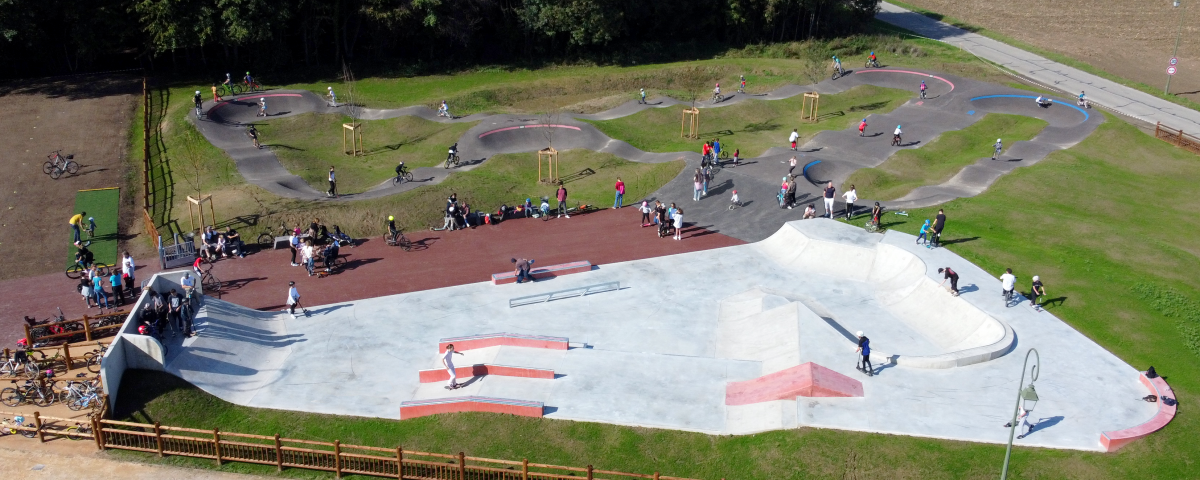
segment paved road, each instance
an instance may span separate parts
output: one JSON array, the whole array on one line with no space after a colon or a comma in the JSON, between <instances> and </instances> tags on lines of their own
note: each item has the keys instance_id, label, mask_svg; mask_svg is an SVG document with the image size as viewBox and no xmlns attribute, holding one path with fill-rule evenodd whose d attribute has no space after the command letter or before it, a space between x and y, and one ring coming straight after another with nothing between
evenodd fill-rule
<instances>
[{"instance_id":1,"label":"paved road","mask_svg":"<svg viewBox=\"0 0 1200 480\"><path fill-rule=\"evenodd\" d=\"M1166 101L1136 90L1056 62L989 38L963 30L892 4L883 2L878 19L924 36L945 42L963 49L1018 73L1046 86L1053 87L1074 95L1083 90L1094 103L1152 124L1158 122L1186 132L1200 132L1200 112ZM1164 73L1167 66L1163 65Z\"/></svg>"}]
</instances>

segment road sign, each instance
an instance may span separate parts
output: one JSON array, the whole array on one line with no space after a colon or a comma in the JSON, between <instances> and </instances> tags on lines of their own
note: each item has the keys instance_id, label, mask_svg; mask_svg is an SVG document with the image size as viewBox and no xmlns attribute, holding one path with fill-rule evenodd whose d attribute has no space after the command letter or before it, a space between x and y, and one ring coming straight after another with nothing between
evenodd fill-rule
<instances>
[{"instance_id":1,"label":"road sign","mask_svg":"<svg viewBox=\"0 0 1200 480\"><path fill-rule=\"evenodd\" d=\"M1175 57L1172 57L1170 61L1170 65L1173 66L1177 65L1178 61L1179 60Z\"/></svg>"},{"instance_id":2,"label":"road sign","mask_svg":"<svg viewBox=\"0 0 1200 480\"><path fill-rule=\"evenodd\" d=\"M1167 73L1169 75L1174 75L1176 72L1176 67L1174 66L1170 66L1169 68L1168 66Z\"/></svg>"}]
</instances>

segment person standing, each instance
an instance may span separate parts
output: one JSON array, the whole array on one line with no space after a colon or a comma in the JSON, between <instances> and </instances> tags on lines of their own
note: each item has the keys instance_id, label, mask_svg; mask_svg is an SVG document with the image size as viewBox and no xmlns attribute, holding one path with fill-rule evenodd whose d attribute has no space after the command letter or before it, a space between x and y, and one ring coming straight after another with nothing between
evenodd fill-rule
<instances>
[{"instance_id":1,"label":"person standing","mask_svg":"<svg viewBox=\"0 0 1200 480\"><path fill-rule=\"evenodd\" d=\"M940 239L946 223L946 216L944 213L944 209L939 209L934 221L933 226L934 233L928 245L931 248L941 246Z\"/></svg>"},{"instance_id":2,"label":"person standing","mask_svg":"<svg viewBox=\"0 0 1200 480\"><path fill-rule=\"evenodd\" d=\"M865 137L865 128L867 127L867 123L865 118L863 118L858 127L858 129L860 133L860 137Z\"/></svg>"},{"instance_id":3,"label":"person standing","mask_svg":"<svg viewBox=\"0 0 1200 480\"><path fill-rule=\"evenodd\" d=\"M220 102L220 98L217 92L217 88L216 84L213 84L211 88L212 90L213 99L214 103L219 102Z\"/></svg>"},{"instance_id":4,"label":"person standing","mask_svg":"<svg viewBox=\"0 0 1200 480\"><path fill-rule=\"evenodd\" d=\"M457 375L453 362L453 354L466 355L455 351L453 344L448 344L445 353L442 358L442 363L449 374L449 380L447 385L445 388L448 390L453 390L461 387L456 383Z\"/></svg>"},{"instance_id":5,"label":"person standing","mask_svg":"<svg viewBox=\"0 0 1200 480\"><path fill-rule=\"evenodd\" d=\"M797 186L794 176L789 175L787 182L787 186L784 197L784 202L787 206L788 209L792 209L795 203Z\"/></svg>"},{"instance_id":6,"label":"person standing","mask_svg":"<svg viewBox=\"0 0 1200 480\"><path fill-rule=\"evenodd\" d=\"M1039 276L1035 275L1032 278L1030 298L1030 306L1036 310L1041 312L1041 307L1037 302L1038 298L1046 295L1043 283L1040 280Z\"/></svg>"},{"instance_id":7,"label":"person standing","mask_svg":"<svg viewBox=\"0 0 1200 480\"><path fill-rule=\"evenodd\" d=\"M700 169L701 168L696 168L693 180L694 184L694 188L693 201L699 201L701 196L701 191L703 178L703 174Z\"/></svg>"},{"instance_id":8,"label":"person standing","mask_svg":"<svg viewBox=\"0 0 1200 480\"><path fill-rule=\"evenodd\" d=\"M188 332L183 324L182 312L183 304L183 299L175 289L171 289L167 297L167 301L169 310L168 315L169 321L171 326L179 329L181 334L186 336ZM174 329L172 329L172 338L175 334Z\"/></svg>"},{"instance_id":9,"label":"person standing","mask_svg":"<svg viewBox=\"0 0 1200 480\"><path fill-rule=\"evenodd\" d=\"M1000 154L1003 147L1002 142L1000 138L998 138L993 146L994 147L994 151L992 156L992 160L997 160Z\"/></svg>"},{"instance_id":10,"label":"person standing","mask_svg":"<svg viewBox=\"0 0 1200 480\"><path fill-rule=\"evenodd\" d=\"M708 165L704 166L702 170L702 197L707 196L709 182L713 175L713 165L716 161L714 157L713 162Z\"/></svg>"},{"instance_id":11,"label":"person standing","mask_svg":"<svg viewBox=\"0 0 1200 480\"><path fill-rule=\"evenodd\" d=\"M835 194L836 190L834 187L832 182L829 182L824 190L824 203L827 217L831 219L833 218L833 211L835 200Z\"/></svg>"},{"instance_id":12,"label":"person standing","mask_svg":"<svg viewBox=\"0 0 1200 480\"><path fill-rule=\"evenodd\" d=\"M327 86L327 95L330 100L330 106L337 107L336 96L331 86Z\"/></svg>"},{"instance_id":13,"label":"person standing","mask_svg":"<svg viewBox=\"0 0 1200 480\"><path fill-rule=\"evenodd\" d=\"M718 138L714 138L712 142L713 163L717 163L720 161L721 145Z\"/></svg>"},{"instance_id":14,"label":"person standing","mask_svg":"<svg viewBox=\"0 0 1200 480\"><path fill-rule=\"evenodd\" d=\"M511 258L511 262L515 265L516 283L520 284L524 281L533 282L535 281L531 274L531 266L534 261L521 258Z\"/></svg>"},{"instance_id":15,"label":"person standing","mask_svg":"<svg viewBox=\"0 0 1200 480\"><path fill-rule=\"evenodd\" d=\"M298 304L299 306L300 297L294 281L289 281L289 289L286 304L289 307L284 311L288 311L293 319L295 319L295 309Z\"/></svg>"},{"instance_id":16,"label":"person standing","mask_svg":"<svg viewBox=\"0 0 1200 480\"><path fill-rule=\"evenodd\" d=\"M111 308L106 294L103 287L103 279L99 274L95 274L91 279L93 286L92 288L96 303L102 310ZM103 299L103 306L101 306L101 302Z\"/></svg>"},{"instance_id":17,"label":"person standing","mask_svg":"<svg viewBox=\"0 0 1200 480\"><path fill-rule=\"evenodd\" d=\"M622 180L622 179L618 177L614 187L615 189L615 197L613 209L617 209L623 206L623 196L625 192L625 185Z\"/></svg>"},{"instance_id":18,"label":"person standing","mask_svg":"<svg viewBox=\"0 0 1200 480\"><path fill-rule=\"evenodd\" d=\"M301 250L302 258L309 277L314 275L315 261L315 249L312 238L308 238L304 243Z\"/></svg>"},{"instance_id":19,"label":"person standing","mask_svg":"<svg viewBox=\"0 0 1200 480\"><path fill-rule=\"evenodd\" d=\"M923 242L927 244L929 240L928 236L928 232L931 226L929 219L925 219L924 223L920 229L916 244L920 244Z\"/></svg>"},{"instance_id":20,"label":"person standing","mask_svg":"<svg viewBox=\"0 0 1200 480\"><path fill-rule=\"evenodd\" d=\"M570 217L567 211L567 206L568 192L562 182L559 182L559 187L556 193L556 197L558 202L558 218L565 217L569 219Z\"/></svg>"},{"instance_id":21,"label":"person standing","mask_svg":"<svg viewBox=\"0 0 1200 480\"><path fill-rule=\"evenodd\" d=\"M329 189L326 196L337 198L336 183L335 171L334 166L330 166L328 177Z\"/></svg>"},{"instance_id":22,"label":"person standing","mask_svg":"<svg viewBox=\"0 0 1200 480\"><path fill-rule=\"evenodd\" d=\"M950 290L953 296L959 296L959 292L957 285L960 276L949 267L938 268L938 273L944 275L944 278L940 285L940 286L945 284L948 279L950 282Z\"/></svg>"},{"instance_id":23,"label":"person standing","mask_svg":"<svg viewBox=\"0 0 1200 480\"><path fill-rule=\"evenodd\" d=\"M651 224L651 218L650 214L652 210L647 200L644 200L641 205L640 212L642 213L641 224L644 227Z\"/></svg>"},{"instance_id":24,"label":"person standing","mask_svg":"<svg viewBox=\"0 0 1200 480\"><path fill-rule=\"evenodd\" d=\"M81 236L82 226L86 213L85 211L70 217L69 221L72 231L74 243L79 243L82 241Z\"/></svg>"},{"instance_id":25,"label":"person standing","mask_svg":"<svg viewBox=\"0 0 1200 480\"><path fill-rule=\"evenodd\" d=\"M640 98L639 103L642 104L646 104L646 93L644 88L640 88Z\"/></svg>"},{"instance_id":26,"label":"person standing","mask_svg":"<svg viewBox=\"0 0 1200 480\"><path fill-rule=\"evenodd\" d=\"M789 162L789 166L788 175L792 174L797 165L798 160L797 159L795 155L794 155L790 158Z\"/></svg>"},{"instance_id":27,"label":"person standing","mask_svg":"<svg viewBox=\"0 0 1200 480\"><path fill-rule=\"evenodd\" d=\"M673 225L675 230L674 240L681 240L682 238L683 214L682 209L678 209L674 211L673 221Z\"/></svg>"},{"instance_id":28,"label":"person standing","mask_svg":"<svg viewBox=\"0 0 1200 480\"><path fill-rule=\"evenodd\" d=\"M126 302L120 275L118 274L116 270L112 270L109 277L110 287L113 293L114 301L119 305L124 305Z\"/></svg>"},{"instance_id":29,"label":"person standing","mask_svg":"<svg viewBox=\"0 0 1200 480\"><path fill-rule=\"evenodd\" d=\"M842 195L846 203L845 211L846 213L846 220L850 220L852 218L855 204L858 199L855 186L852 184L849 190Z\"/></svg>"},{"instance_id":30,"label":"person standing","mask_svg":"<svg viewBox=\"0 0 1200 480\"><path fill-rule=\"evenodd\" d=\"M128 251L124 251L122 259L122 270L123 282L122 282L129 291L130 297L133 298L137 292L135 289L136 282L135 275L135 265L134 260Z\"/></svg>"},{"instance_id":31,"label":"person standing","mask_svg":"<svg viewBox=\"0 0 1200 480\"><path fill-rule=\"evenodd\" d=\"M789 142L791 146L791 151L797 151L797 142L799 135L797 129L793 129L789 137Z\"/></svg>"},{"instance_id":32,"label":"person standing","mask_svg":"<svg viewBox=\"0 0 1200 480\"><path fill-rule=\"evenodd\" d=\"M267 106L265 101L265 97L261 97L259 103L260 109L257 116L266 117L267 115Z\"/></svg>"},{"instance_id":33,"label":"person standing","mask_svg":"<svg viewBox=\"0 0 1200 480\"><path fill-rule=\"evenodd\" d=\"M870 361L870 342L869 338L865 336L863 331L858 331L856 334L858 341L858 348L856 349L856 353L861 353L861 365L856 366L858 370L865 373L869 376L873 376L873 367Z\"/></svg>"},{"instance_id":34,"label":"person standing","mask_svg":"<svg viewBox=\"0 0 1200 480\"><path fill-rule=\"evenodd\" d=\"M1011 299L1015 288L1016 278L1013 274L1011 268L1006 268L1006 272L999 277L1002 283L1002 295L1004 298L1006 307L1011 306Z\"/></svg>"},{"instance_id":35,"label":"person standing","mask_svg":"<svg viewBox=\"0 0 1200 480\"><path fill-rule=\"evenodd\" d=\"M289 247L291 251L291 258L290 265L294 267L300 264L296 262L297 258L297 254L301 248L300 241L300 228L295 228L289 239Z\"/></svg>"},{"instance_id":36,"label":"person standing","mask_svg":"<svg viewBox=\"0 0 1200 480\"><path fill-rule=\"evenodd\" d=\"M92 292L92 284L87 278L81 278L77 287L89 309L93 307L92 303L94 296Z\"/></svg>"}]
</instances>

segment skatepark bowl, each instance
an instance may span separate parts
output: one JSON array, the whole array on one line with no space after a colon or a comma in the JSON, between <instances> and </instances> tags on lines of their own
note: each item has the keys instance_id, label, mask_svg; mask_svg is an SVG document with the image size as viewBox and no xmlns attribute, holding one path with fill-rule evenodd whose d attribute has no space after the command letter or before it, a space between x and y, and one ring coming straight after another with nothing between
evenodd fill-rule
<instances>
[{"instance_id":1,"label":"skatepark bowl","mask_svg":"<svg viewBox=\"0 0 1200 480\"><path fill-rule=\"evenodd\" d=\"M1157 406L1140 400L1147 392L1138 372L1049 313L1031 308L1026 301L1004 306L996 278L949 251L916 245L913 236L892 231L881 235L825 219L791 221L761 242L599 266L592 270L521 285L495 285L481 277L477 283L313 307L303 314L257 311L205 296L197 315L198 337L159 341L135 333L136 315L131 315L103 363L104 388L114 395L125 367L168 371L229 402L253 407L397 419L453 411L505 411L519 407L521 415L722 434L741 434L808 426L1004 444L1025 350L1038 348L1044 367L1037 385L1040 395L1033 432L1018 444L1105 452L1102 432L1156 430ZM511 298L619 280L620 290L510 308ZM446 390L439 349L456 340L464 345L455 358L461 389ZM856 334L861 329L872 341L873 378L857 370ZM939 285L938 267L951 267L963 277L957 298ZM181 272L166 272L151 279L157 288L174 286Z\"/></svg>"}]
</instances>

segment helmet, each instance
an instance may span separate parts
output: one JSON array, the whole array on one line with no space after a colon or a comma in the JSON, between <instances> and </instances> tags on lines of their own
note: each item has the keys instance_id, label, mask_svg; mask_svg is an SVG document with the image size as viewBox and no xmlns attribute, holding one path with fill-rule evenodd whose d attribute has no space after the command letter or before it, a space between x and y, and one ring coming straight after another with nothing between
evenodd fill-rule
<instances>
[{"instance_id":1,"label":"helmet","mask_svg":"<svg viewBox=\"0 0 1200 480\"><path fill-rule=\"evenodd\" d=\"M265 97L263 97L259 99L261 100L259 101L264 101L265 103Z\"/></svg>"},{"instance_id":2,"label":"helmet","mask_svg":"<svg viewBox=\"0 0 1200 480\"><path fill-rule=\"evenodd\" d=\"M389 214L388 221L394 221L394 216L390 215Z\"/></svg>"},{"instance_id":3,"label":"helmet","mask_svg":"<svg viewBox=\"0 0 1200 480\"><path fill-rule=\"evenodd\" d=\"M94 221L94 217L90 217L89 216L88 221Z\"/></svg>"},{"instance_id":4,"label":"helmet","mask_svg":"<svg viewBox=\"0 0 1200 480\"><path fill-rule=\"evenodd\" d=\"M897 125L897 128L901 128L901 125Z\"/></svg>"},{"instance_id":5,"label":"helmet","mask_svg":"<svg viewBox=\"0 0 1200 480\"><path fill-rule=\"evenodd\" d=\"M1032 278L1033 281L1039 281L1039 276L1035 275Z\"/></svg>"},{"instance_id":6,"label":"helmet","mask_svg":"<svg viewBox=\"0 0 1200 480\"><path fill-rule=\"evenodd\" d=\"M227 78L231 76L230 73L227 72L226 74Z\"/></svg>"},{"instance_id":7,"label":"helmet","mask_svg":"<svg viewBox=\"0 0 1200 480\"><path fill-rule=\"evenodd\" d=\"M876 53L873 51L871 51L870 54L873 55Z\"/></svg>"},{"instance_id":8,"label":"helmet","mask_svg":"<svg viewBox=\"0 0 1200 480\"><path fill-rule=\"evenodd\" d=\"M185 278L190 278L190 272L185 272L183 276Z\"/></svg>"},{"instance_id":9,"label":"helmet","mask_svg":"<svg viewBox=\"0 0 1200 480\"><path fill-rule=\"evenodd\" d=\"M295 282L293 281L289 281L289 286L294 286L295 284Z\"/></svg>"},{"instance_id":10,"label":"helmet","mask_svg":"<svg viewBox=\"0 0 1200 480\"><path fill-rule=\"evenodd\" d=\"M719 81L715 86L719 87Z\"/></svg>"},{"instance_id":11,"label":"helmet","mask_svg":"<svg viewBox=\"0 0 1200 480\"><path fill-rule=\"evenodd\" d=\"M856 334L857 337L862 337L864 336L864 332L862 331L857 331Z\"/></svg>"},{"instance_id":12,"label":"helmet","mask_svg":"<svg viewBox=\"0 0 1200 480\"><path fill-rule=\"evenodd\" d=\"M1002 140L999 137L996 141L997 143L1001 143Z\"/></svg>"},{"instance_id":13,"label":"helmet","mask_svg":"<svg viewBox=\"0 0 1200 480\"><path fill-rule=\"evenodd\" d=\"M250 72L248 71L247 70L246 75L250 75Z\"/></svg>"},{"instance_id":14,"label":"helmet","mask_svg":"<svg viewBox=\"0 0 1200 480\"><path fill-rule=\"evenodd\" d=\"M200 94L200 91L195 91L195 94L198 95Z\"/></svg>"}]
</instances>

